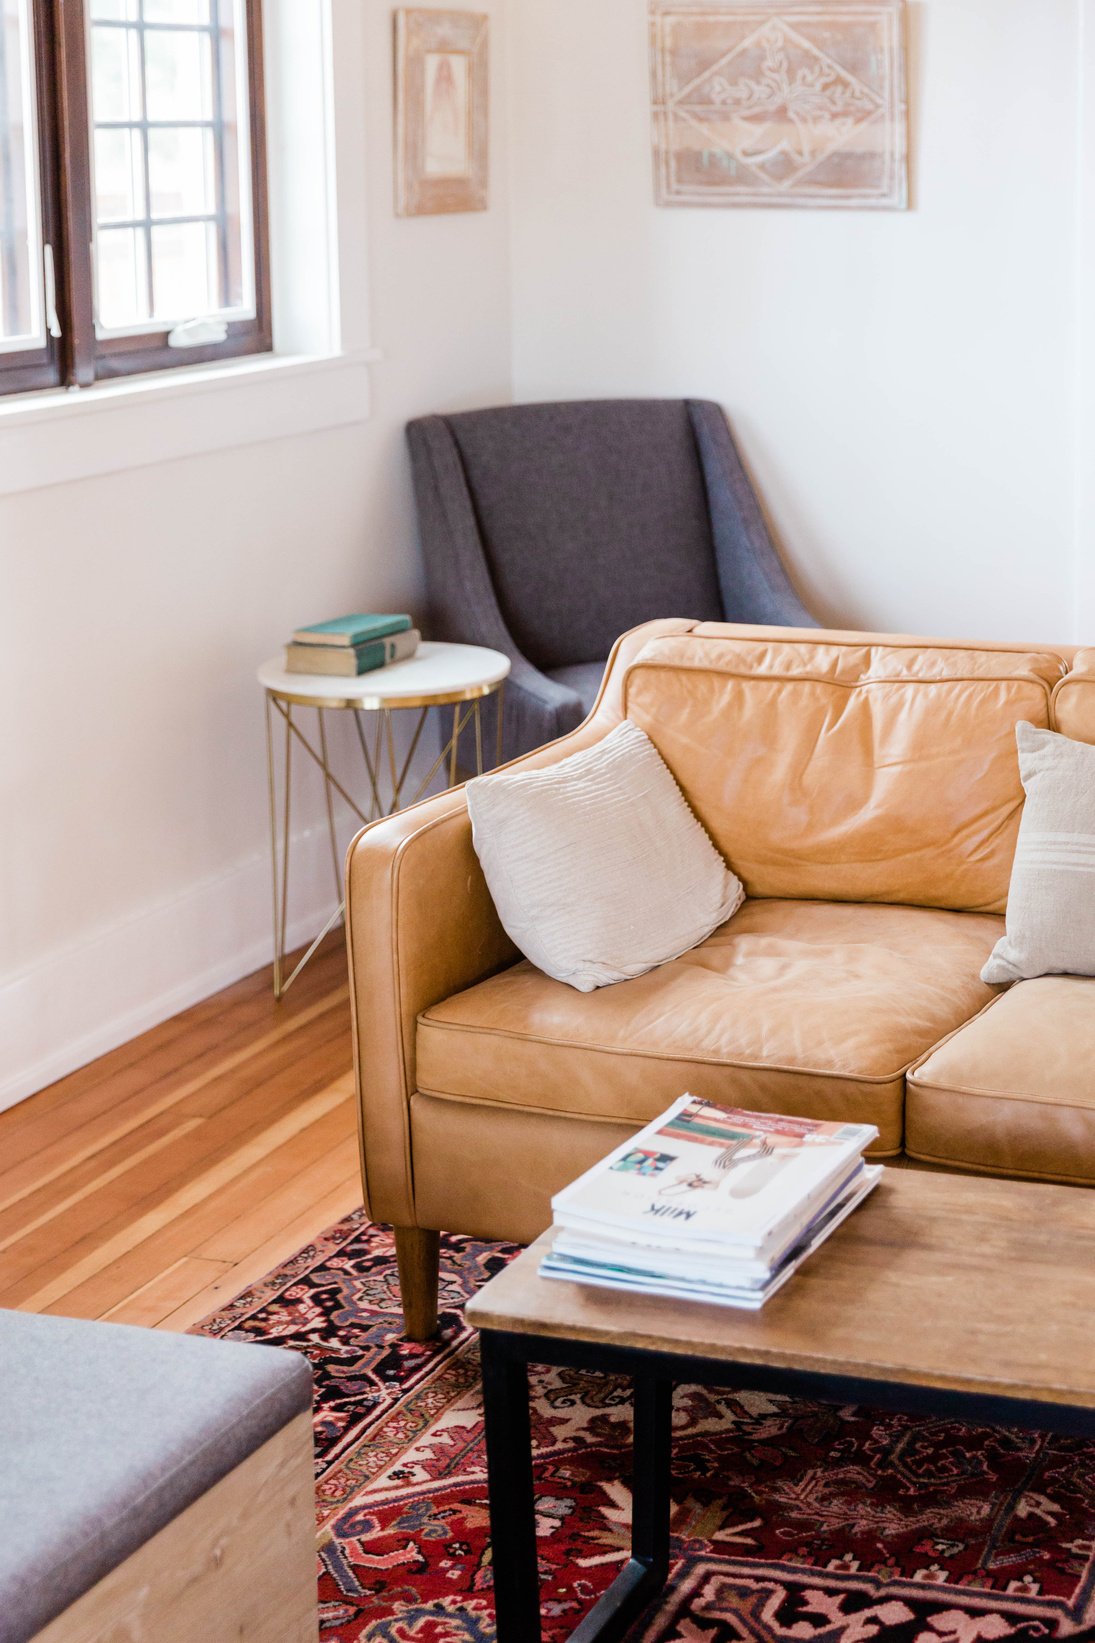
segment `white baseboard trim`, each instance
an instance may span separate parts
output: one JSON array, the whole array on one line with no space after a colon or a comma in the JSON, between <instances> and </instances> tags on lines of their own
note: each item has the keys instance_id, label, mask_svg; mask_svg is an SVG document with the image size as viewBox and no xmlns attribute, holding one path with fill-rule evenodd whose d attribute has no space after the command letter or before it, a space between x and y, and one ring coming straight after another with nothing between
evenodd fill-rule
<instances>
[{"instance_id":1,"label":"white baseboard trim","mask_svg":"<svg viewBox=\"0 0 1095 1643\"><path fill-rule=\"evenodd\" d=\"M0 1112L273 960L270 859L265 851L68 947L0 983L0 1040L6 1049L0 1079ZM329 845L325 825L294 834L288 947L300 946L317 934L335 908Z\"/></svg>"}]
</instances>

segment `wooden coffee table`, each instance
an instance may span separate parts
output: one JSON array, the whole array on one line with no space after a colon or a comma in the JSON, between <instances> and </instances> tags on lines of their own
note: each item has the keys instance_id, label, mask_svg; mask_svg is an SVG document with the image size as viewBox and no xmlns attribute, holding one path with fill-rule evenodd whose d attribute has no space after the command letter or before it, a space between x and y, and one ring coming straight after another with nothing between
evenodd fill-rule
<instances>
[{"instance_id":1,"label":"wooden coffee table","mask_svg":"<svg viewBox=\"0 0 1095 1643\"><path fill-rule=\"evenodd\" d=\"M672 1397L673 1383L720 1384L1095 1438L1095 1190L891 1169L874 1193L758 1314L540 1279L537 1266L552 1237L548 1233L487 1285L467 1306L466 1317L481 1333L498 1643L539 1643L541 1636L527 1368L530 1362L630 1375L634 1385L632 1558L571 1637L571 1643L605 1643L619 1638L668 1578Z\"/></svg>"}]
</instances>

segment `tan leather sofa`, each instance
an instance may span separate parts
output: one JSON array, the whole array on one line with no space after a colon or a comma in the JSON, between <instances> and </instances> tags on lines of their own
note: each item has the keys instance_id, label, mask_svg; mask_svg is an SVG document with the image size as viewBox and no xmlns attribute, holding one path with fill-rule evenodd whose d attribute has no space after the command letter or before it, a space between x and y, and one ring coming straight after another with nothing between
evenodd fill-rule
<instances>
[{"instance_id":1,"label":"tan leather sofa","mask_svg":"<svg viewBox=\"0 0 1095 1643\"><path fill-rule=\"evenodd\" d=\"M694 951L640 978L584 995L544 976L519 956L499 924L476 857L462 789L365 828L348 853L348 925L365 1196L372 1217L395 1224L407 1331L418 1339L435 1328L438 1230L528 1242L550 1222L550 1195L687 1090L723 1103L878 1124L877 1157L1095 1185L1095 980L1052 977L995 990L979 980L980 967L1001 932L1021 802L1013 726L1022 718L1095 743L1095 650L976 644L888 636L662 621L634 630L616 645L596 707L581 728L510 767L543 767L597 741L626 715L650 734L712 838L745 883L749 898L740 912Z\"/></svg>"}]
</instances>

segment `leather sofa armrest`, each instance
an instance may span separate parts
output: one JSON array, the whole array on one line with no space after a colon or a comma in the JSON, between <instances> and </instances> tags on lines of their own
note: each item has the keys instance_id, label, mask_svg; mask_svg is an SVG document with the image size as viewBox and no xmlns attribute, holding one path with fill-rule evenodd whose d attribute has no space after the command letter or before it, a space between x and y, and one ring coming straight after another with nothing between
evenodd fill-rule
<instances>
[{"instance_id":1,"label":"leather sofa armrest","mask_svg":"<svg viewBox=\"0 0 1095 1643\"><path fill-rule=\"evenodd\" d=\"M346 870L346 921L363 1180L367 1210L372 1218L405 1227L416 1225L408 1106L416 1087L415 1036L419 1013L512 963L520 956L500 924L473 846L464 789L458 788L365 827L349 846ZM687 619L650 622L622 637L613 650L598 699L589 717L575 731L505 767L512 770L551 765L604 737L622 718L623 677L631 660L651 638L690 631L696 625Z\"/></svg>"}]
</instances>

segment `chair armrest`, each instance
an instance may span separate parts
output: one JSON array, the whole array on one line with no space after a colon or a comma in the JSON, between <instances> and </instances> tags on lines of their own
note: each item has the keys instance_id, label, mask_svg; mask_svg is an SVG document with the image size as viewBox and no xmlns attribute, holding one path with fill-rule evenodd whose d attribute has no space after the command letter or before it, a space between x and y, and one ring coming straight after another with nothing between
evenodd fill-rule
<instances>
[{"instance_id":1,"label":"chair armrest","mask_svg":"<svg viewBox=\"0 0 1095 1643\"><path fill-rule=\"evenodd\" d=\"M478 522L459 450L446 418L435 415L413 420L406 429L428 590L427 627L432 638L488 646L508 656L512 669L506 686L509 704L505 743L510 756L545 743L575 728L584 715L578 694L547 677L522 653L504 618L492 582Z\"/></svg>"},{"instance_id":2,"label":"chair armrest","mask_svg":"<svg viewBox=\"0 0 1095 1643\"><path fill-rule=\"evenodd\" d=\"M505 682L505 701L503 746L505 760L513 759L567 734L578 727L586 715L581 698L574 689L541 673L521 656L513 661L510 675ZM488 712L487 723L497 725Z\"/></svg>"},{"instance_id":3,"label":"chair armrest","mask_svg":"<svg viewBox=\"0 0 1095 1643\"><path fill-rule=\"evenodd\" d=\"M416 1086L416 1026L419 1013L519 959L519 954L500 924L474 849L464 790L459 787L364 828L350 845L346 866L347 935L364 1191L371 1218L406 1227L415 1225L409 1108ZM577 730L505 767L511 771L549 766L603 738L622 719L623 679L631 659L654 636L691 631L692 621L651 622L624 636L614 648L596 705Z\"/></svg>"},{"instance_id":4,"label":"chair armrest","mask_svg":"<svg viewBox=\"0 0 1095 1643\"><path fill-rule=\"evenodd\" d=\"M456 442L444 417L435 415L412 420L406 430L428 593L429 636L450 641L482 645L496 649L529 667L510 632L493 586L477 518Z\"/></svg>"},{"instance_id":5,"label":"chair armrest","mask_svg":"<svg viewBox=\"0 0 1095 1643\"><path fill-rule=\"evenodd\" d=\"M349 848L346 878L347 907L346 922L365 1205L372 1219L415 1226L408 1104L415 1087L415 1028L421 1011L512 962L518 955L498 920L475 853L463 788L366 827Z\"/></svg>"},{"instance_id":6,"label":"chair armrest","mask_svg":"<svg viewBox=\"0 0 1095 1643\"><path fill-rule=\"evenodd\" d=\"M747 475L726 417L720 406L708 401L687 401L707 490L718 578L725 619L732 622L812 628L821 626L796 593L771 537L755 491Z\"/></svg>"}]
</instances>

